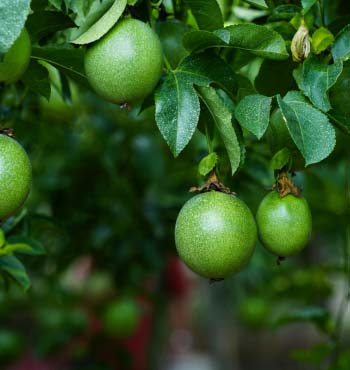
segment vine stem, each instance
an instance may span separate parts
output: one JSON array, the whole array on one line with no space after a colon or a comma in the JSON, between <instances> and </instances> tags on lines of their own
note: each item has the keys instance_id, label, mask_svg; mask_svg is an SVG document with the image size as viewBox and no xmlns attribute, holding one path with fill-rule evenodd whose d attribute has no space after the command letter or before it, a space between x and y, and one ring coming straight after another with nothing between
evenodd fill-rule
<instances>
[{"instance_id":1,"label":"vine stem","mask_svg":"<svg viewBox=\"0 0 350 370\"><path fill-rule=\"evenodd\" d=\"M213 152L212 141L211 141L209 132L207 123L205 123L205 133L208 149L209 154Z\"/></svg>"}]
</instances>

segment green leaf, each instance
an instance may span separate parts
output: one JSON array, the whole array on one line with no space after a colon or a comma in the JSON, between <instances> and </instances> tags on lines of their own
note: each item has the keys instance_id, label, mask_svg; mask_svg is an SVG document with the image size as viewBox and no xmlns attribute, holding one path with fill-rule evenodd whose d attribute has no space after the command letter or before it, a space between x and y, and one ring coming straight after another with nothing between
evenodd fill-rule
<instances>
[{"instance_id":1,"label":"green leaf","mask_svg":"<svg viewBox=\"0 0 350 370\"><path fill-rule=\"evenodd\" d=\"M183 38L183 44L187 50L192 51L196 51L203 50L208 48L221 47L228 47L227 43L214 33L207 31L192 31L185 34Z\"/></svg>"},{"instance_id":2,"label":"green leaf","mask_svg":"<svg viewBox=\"0 0 350 370\"><path fill-rule=\"evenodd\" d=\"M303 9L302 14L304 14L305 15L312 7L318 0L301 0L302 7Z\"/></svg>"},{"instance_id":3,"label":"green leaf","mask_svg":"<svg viewBox=\"0 0 350 370\"><path fill-rule=\"evenodd\" d=\"M0 55L6 53L13 44L20 34L23 28L29 12L30 8L30 0L1 0L0 7Z\"/></svg>"},{"instance_id":4,"label":"green leaf","mask_svg":"<svg viewBox=\"0 0 350 370\"><path fill-rule=\"evenodd\" d=\"M246 0L246 2L257 7L257 8L264 9L268 9L268 5L266 4L265 0Z\"/></svg>"},{"instance_id":5,"label":"green leaf","mask_svg":"<svg viewBox=\"0 0 350 370\"><path fill-rule=\"evenodd\" d=\"M85 85L83 86L90 87L86 77L84 67L84 50L81 48L74 48L70 46L63 46L61 47L32 47L32 58L38 60L42 60L51 64L63 73L69 77L75 80L79 83Z\"/></svg>"},{"instance_id":6,"label":"green leaf","mask_svg":"<svg viewBox=\"0 0 350 370\"><path fill-rule=\"evenodd\" d=\"M327 112L327 116L331 119L336 126L345 133L349 134L350 136L350 118L338 113L338 112L334 110L329 110L331 111Z\"/></svg>"},{"instance_id":7,"label":"green leaf","mask_svg":"<svg viewBox=\"0 0 350 370\"><path fill-rule=\"evenodd\" d=\"M159 129L175 157L183 150L190 140L197 126L200 110L199 100L193 85L204 86L209 86L210 83L215 83L220 87L232 95L235 90L236 84L235 76L233 70L220 58L213 55L198 54L186 57L176 70L169 72L160 88L156 93L155 99L156 107L156 121Z\"/></svg>"},{"instance_id":8,"label":"green leaf","mask_svg":"<svg viewBox=\"0 0 350 370\"><path fill-rule=\"evenodd\" d=\"M334 37L332 33L327 29L323 27L321 27L315 31L312 36L312 43L314 50L316 54L319 54L325 50L333 43L334 39Z\"/></svg>"},{"instance_id":9,"label":"green leaf","mask_svg":"<svg viewBox=\"0 0 350 370\"><path fill-rule=\"evenodd\" d=\"M30 34L32 40L39 40L58 31L73 27L75 27L75 23L66 15L61 12L47 11L39 11L29 15L26 26Z\"/></svg>"},{"instance_id":10,"label":"green leaf","mask_svg":"<svg viewBox=\"0 0 350 370\"><path fill-rule=\"evenodd\" d=\"M258 95L250 95L243 98L239 103L236 108L235 113L236 118L242 126L255 135L259 139L263 136L268 126L269 122L272 98L256 94Z\"/></svg>"},{"instance_id":11,"label":"green leaf","mask_svg":"<svg viewBox=\"0 0 350 370\"><path fill-rule=\"evenodd\" d=\"M31 60L30 64L23 76L21 78L25 85L32 91L48 99L50 98L51 89L49 79L49 75L47 69L40 64L37 60Z\"/></svg>"},{"instance_id":12,"label":"green leaf","mask_svg":"<svg viewBox=\"0 0 350 370\"><path fill-rule=\"evenodd\" d=\"M32 248L28 245L27 244L23 244L17 243L19 244L7 244L1 248L0 249L0 256L3 256L15 253L15 252L24 253L28 253L30 252Z\"/></svg>"},{"instance_id":13,"label":"green leaf","mask_svg":"<svg viewBox=\"0 0 350 370\"><path fill-rule=\"evenodd\" d=\"M288 58L285 42L279 34L273 30L264 26L252 24L238 24L215 31L211 33L207 31L194 31L189 33L184 36L184 46L191 51L196 51L216 47L228 47L237 48L268 59L281 60Z\"/></svg>"},{"instance_id":14,"label":"green leaf","mask_svg":"<svg viewBox=\"0 0 350 370\"><path fill-rule=\"evenodd\" d=\"M350 25L348 25L342 29L336 36L335 41L331 50L333 57L335 60L339 59L343 61L347 61L350 57Z\"/></svg>"},{"instance_id":15,"label":"green leaf","mask_svg":"<svg viewBox=\"0 0 350 370\"><path fill-rule=\"evenodd\" d=\"M214 88L210 87L198 87L199 94L202 100L206 105L213 118L213 119L222 139L229 157L230 162L231 166L231 171L232 175L236 172L239 167L241 158L241 151L239 142L237 138L235 130L232 124L233 115L227 107L224 102L217 93Z\"/></svg>"},{"instance_id":16,"label":"green leaf","mask_svg":"<svg viewBox=\"0 0 350 370\"><path fill-rule=\"evenodd\" d=\"M25 268L18 258L12 255L8 255L0 257L0 271L8 276L20 285L23 290L28 290L30 286L30 280Z\"/></svg>"},{"instance_id":17,"label":"green leaf","mask_svg":"<svg viewBox=\"0 0 350 370\"><path fill-rule=\"evenodd\" d=\"M280 170L287 165L290 161L292 157L292 155L291 151L287 148L283 148L277 152L273 157L271 160L271 165L272 169L276 170Z\"/></svg>"},{"instance_id":18,"label":"green leaf","mask_svg":"<svg viewBox=\"0 0 350 370\"><path fill-rule=\"evenodd\" d=\"M200 29L207 30L215 30L224 27L222 13L219 6L218 2L215 0L185 0L185 3L188 4L197 23Z\"/></svg>"},{"instance_id":19,"label":"green leaf","mask_svg":"<svg viewBox=\"0 0 350 370\"><path fill-rule=\"evenodd\" d=\"M71 42L77 44L87 44L95 41L99 39L107 33L114 25L118 21L124 10L127 4L127 0L115 0L112 6L102 15L100 14L104 9L104 3L100 3L100 7L96 11L94 8L94 13L88 17L86 23L80 26L75 37ZM95 19L98 17L98 20Z\"/></svg>"},{"instance_id":20,"label":"green leaf","mask_svg":"<svg viewBox=\"0 0 350 370\"><path fill-rule=\"evenodd\" d=\"M43 255L47 254L46 250L42 243L38 240L23 236L12 236L7 239L7 240L11 245L20 246L26 246L20 251L19 252L29 255L36 256Z\"/></svg>"},{"instance_id":21,"label":"green leaf","mask_svg":"<svg viewBox=\"0 0 350 370\"><path fill-rule=\"evenodd\" d=\"M310 57L296 70L294 72L294 77L300 89L311 101L315 106L325 112L331 109L331 106L328 97L327 92L336 82L343 69L342 62L338 60L333 65L324 64L315 57Z\"/></svg>"},{"instance_id":22,"label":"green leaf","mask_svg":"<svg viewBox=\"0 0 350 370\"><path fill-rule=\"evenodd\" d=\"M218 159L218 155L214 152L213 152L211 153L210 153L200 161L198 168L198 172L203 176L205 176L210 172L213 170L217 163Z\"/></svg>"},{"instance_id":23,"label":"green leaf","mask_svg":"<svg viewBox=\"0 0 350 370\"><path fill-rule=\"evenodd\" d=\"M325 115L308 103L301 93L293 91L287 94L283 100L278 95L277 100L288 129L293 140L305 159L307 165L319 162L327 157L333 150L335 146L335 131Z\"/></svg>"}]
</instances>

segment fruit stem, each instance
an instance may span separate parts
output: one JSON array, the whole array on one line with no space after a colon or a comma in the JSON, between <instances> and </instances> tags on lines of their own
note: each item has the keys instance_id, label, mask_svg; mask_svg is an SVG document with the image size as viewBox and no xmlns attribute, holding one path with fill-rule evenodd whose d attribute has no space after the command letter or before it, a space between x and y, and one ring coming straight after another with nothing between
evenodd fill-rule
<instances>
[{"instance_id":1,"label":"fruit stem","mask_svg":"<svg viewBox=\"0 0 350 370\"><path fill-rule=\"evenodd\" d=\"M170 71L172 71L173 70L166 56L163 54L163 58L166 68Z\"/></svg>"},{"instance_id":2,"label":"fruit stem","mask_svg":"<svg viewBox=\"0 0 350 370\"><path fill-rule=\"evenodd\" d=\"M14 138L13 128L12 130L12 128L8 128L4 127L5 128L0 128L0 134L10 137Z\"/></svg>"},{"instance_id":3,"label":"fruit stem","mask_svg":"<svg viewBox=\"0 0 350 370\"><path fill-rule=\"evenodd\" d=\"M280 198L282 198L288 195L288 194L292 194L297 197L301 195L301 191L296 184L293 183L288 174L286 170L281 170L283 171L279 172L275 187L276 188Z\"/></svg>"},{"instance_id":4,"label":"fruit stem","mask_svg":"<svg viewBox=\"0 0 350 370\"><path fill-rule=\"evenodd\" d=\"M199 187L191 187L189 191L192 192L197 192L202 193L212 191L212 190L232 195L236 194L233 192L228 188L223 185L219 180L216 170L214 168L209 174L206 182L203 186Z\"/></svg>"}]
</instances>

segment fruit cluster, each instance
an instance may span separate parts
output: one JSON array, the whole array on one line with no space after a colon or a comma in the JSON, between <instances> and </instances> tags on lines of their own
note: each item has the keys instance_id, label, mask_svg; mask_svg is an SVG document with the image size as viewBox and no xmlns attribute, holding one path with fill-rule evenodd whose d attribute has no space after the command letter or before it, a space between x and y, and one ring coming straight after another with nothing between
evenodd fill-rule
<instances>
[{"instance_id":1,"label":"fruit cluster","mask_svg":"<svg viewBox=\"0 0 350 370\"><path fill-rule=\"evenodd\" d=\"M259 206L256 217L256 223L252 213L246 204L234 195L213 190L196 195L185 204L178 215L175 228L175 242L180 257L189 268L203 277L215 280L221 280L241 270L249 261L254 251L258 234L261 242L269 251L281 258L291 256L301 251L309 240L312 224L310 211L306 200L299 194L292 194L289 190L282 194L277 187L266 195Z\"/></svg>"}]
</instances>

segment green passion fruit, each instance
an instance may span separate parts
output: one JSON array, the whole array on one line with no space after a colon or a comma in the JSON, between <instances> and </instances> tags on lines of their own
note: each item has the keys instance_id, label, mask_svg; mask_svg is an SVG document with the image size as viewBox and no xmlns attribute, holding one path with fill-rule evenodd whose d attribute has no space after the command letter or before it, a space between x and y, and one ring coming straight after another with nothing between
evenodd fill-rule
<instances>
[{"instance_id":1,"label":"green passion fruit","mask_svg":"<svg viewBox=\"0 0 350 370\"><path fill-rule=\"evenodd\" d=\"M257 221L259 236L260 240L267 250L280 257L286 257L294 255L301 251L307 243L310 237L312 226L312 221L310 209L304 197L300 196L296 196L289 194L281 198L277 191L272 191L265 196L260 205L257 212Z\"/></svg>"},{"instance_id":2,"label":"green passion fruit","mask_svg":"<svg viewBox=\"0 0 350 370\"><path fill-rule=\"evenodd\" d=\"M24 28L14 43L5 55L3 60L0 64L0 82L11 83L16 82L20 78L27 68L29 63L31 52L31 42L27 30Z\"/></svg>"},{"instance_id":3,"label":"green passion fruit","mask_svg":"<svg viewBox=\"0 0 350 370\"><path fill-rule=\"evenodd\" d=\"M108 334L115 337L124 338L131 336L136 330L138 326L140 318L140 308L135 300L127 297L123 297L112 302L107 306L104 312L102 319L103 323L104 331Z\"/></svg>"},{"instance_id":4,"label":"green passion fruit","mask_svg":"<svg viewBox=\"0 0 350 370\"><path fill-rule=\"evenodd\" d=\"M29 193L32 179L32 172L30 160L22 146L15 140L5 135L0 134L0 220L4 220L18 211L25 201Z\"/></svg>"},{"instance_id":5,"label":"green passion fruit","mask_svg":"<svg viewBox=\"0 0 350 370\"><path fill-rule=\"evenodd\" d=\"M151 93L159 80L161 74L163 57L161 44L155 32L146 24L138 20L132 19L123 19L116 24L107 34L87 49L85 56L85 69L87 77L91 85L98 94L107 100L118 104L134 102L142 99Z\"/></svg>"},{"instance_id":6,"label":"green passion fruit","mask_svg":"<svg viewBox=\"0 0 350 370\"><path fill-rule=\"evenodd\" d=\"M257 237L257 229L253 215L245 203L238 198L231 195L215 191L211 191L194 196L182 208L177 218L175 229L175 238L176 246L179 256L190 269L203 277L213 279L223 279L241 270L249 261L254 251Z\"/></svg>"}]
</instances>

